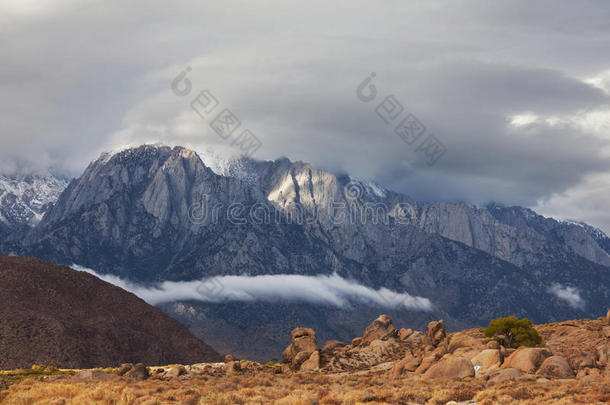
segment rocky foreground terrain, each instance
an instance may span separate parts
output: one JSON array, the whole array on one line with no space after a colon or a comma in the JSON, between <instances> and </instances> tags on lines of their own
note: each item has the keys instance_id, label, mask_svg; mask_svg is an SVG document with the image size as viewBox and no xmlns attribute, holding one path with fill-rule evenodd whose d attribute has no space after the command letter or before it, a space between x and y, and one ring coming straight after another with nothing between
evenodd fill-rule
<instances>
[{"instance_id":1,"label":"rocky foreground terrain","mask_svg":"<svg viewBox=\"0 0 610 405\"><path fill-rule=\"evenodd\" d=\"M425 333L396 327L387 315L382 315L371 323L362 336L354 338L349 344L332 340L319 346L314 330L307 328L296 328L291 335L291 343L282 354L282 362L259 363L246 360L237 360L228 354L223 362L186 365L152 366L124 364L120 368L88 370L58 370L39 366L29 370L16 370L0 374L0 400L7 404L28 403L79 404L83 403L126 404L364 404L506 404L519 403L542 404L603 403L610 401L610 310L605 318L577 320L538 325L536 329L544 340L540 347L504 348L494 340L486 339L481 329L471 329L453 333L446 333L443 321L430 322Z\"/></svg>"}]
</instances>

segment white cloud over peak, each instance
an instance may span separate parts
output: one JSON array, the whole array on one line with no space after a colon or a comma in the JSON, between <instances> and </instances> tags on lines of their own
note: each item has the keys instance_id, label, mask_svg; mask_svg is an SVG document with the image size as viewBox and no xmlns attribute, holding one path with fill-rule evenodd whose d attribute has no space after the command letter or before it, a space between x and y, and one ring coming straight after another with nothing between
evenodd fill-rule
<instances>
[{"instance_id":1,"label":"white cloud over peak","mask_svg":"<svg viewBox=\"0 0 610 405\"><path fill-rule=\"evenodd\" d=\"M142 0L118 3L96 0L21 1L11 0L0 3L0 105L2 109L0 166L12 160L59 168L75 176L104 149L131 144L162 142L171 145L178 144L221 156L235 152L189 109L192 97L179 98L169 90L170 81L188 65L195 91L208 89L264 143L254 156L269 160L283 156L376 182L389 189L404 192L419 200L463 201L480 205L491 201L533 207L540 201L564 194L564 212L577 204L568 191L586 186L587 178L607 174L610 166L610 140L608 134L610 35L607 20L610 2L592 0L586 8L575 2L536 1L489 2L482 0L451 1L373 2L361 0L326 2L319 1L213 2ZM376 105L387 95L392 95L448 148L444 157L433 168L374 113ZM373 71L379 98L367 104L355 98L356 86ZM610 210L592 223L610 232ZM578 211L567 216L585 220ZM595 195L599 205L605 201L603 195Z\"/></svg>"}]
</instances>

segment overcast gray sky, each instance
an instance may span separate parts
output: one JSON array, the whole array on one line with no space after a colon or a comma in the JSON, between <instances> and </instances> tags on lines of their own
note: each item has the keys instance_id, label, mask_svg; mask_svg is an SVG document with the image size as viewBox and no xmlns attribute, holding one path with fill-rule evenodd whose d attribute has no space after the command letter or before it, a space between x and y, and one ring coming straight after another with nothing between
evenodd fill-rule
<instances>
[{"instance_id":1,"label":"overcast gray sky","mask_svg":"<svg viewBox=\"0 0 610 405\"><path fill-rule=\"evenodd\" d=\"M610 233L610 2L490 1L231 1L141 1L3 0L0 4L1 170L51 167L75 176L103 150L149 142L185 145L208 155L233 153L227 142L216 135L205 121L192 112L189 105L196 91L207 89L264 143L254 157L270 160L282 156L306 161L325 169L371 179L421 200L464 201L478 205L493 201L532 207L542 214L587 221ZM375 113L376 104L391 94L448 148L446 153L433 167L428 166L422 153L402 141ZM189 97L177 97L170 89L171 80L189 65L193 93ZM356 97L356 88L372 71L378 99L365 104Z\"/></svg>"}]
</instances>

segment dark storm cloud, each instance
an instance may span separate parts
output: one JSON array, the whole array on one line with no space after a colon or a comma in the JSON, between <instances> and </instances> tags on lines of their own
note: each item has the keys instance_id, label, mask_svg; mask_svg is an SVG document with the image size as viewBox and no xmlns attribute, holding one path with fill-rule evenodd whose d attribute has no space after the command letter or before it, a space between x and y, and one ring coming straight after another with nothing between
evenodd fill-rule
<instances>
[{"instance_id":1,"label":"dark storm cloud","mask_svg":"<svg viewBox=\"0 0 610 405\"><path fill-rule=\"evenodd\" d=\"M610 214L604 213L610 181L610 109L608 91L610 64L610 4L603 2L569 3L546 2L352 2L236 2L208 5L187 1L169 4L155 1L122 3L55 1L41 8L36 2L11 0L0 6L0 56L0 106L4 114L0 125L2 166L54 166L75 175L103 149L142 142L181 144L222 156L234 151L189 109L190 97L180 99L169 90L169 82L189 64L194 91L208 89L264 142L255 157L270 159L281 156L308 161L322 168L375 179L382 184L425 200L461 200L477 204L494 201L533 206L545 213L587 220L610 231ZM401 141L373 110L386 95L393 95L447 147L447 153L431 168L414 149ZM369 104L356 99L356 86L373 71L379 98ZM582 210L584 201L592 209Z\"/></svg>"}]
</instances>

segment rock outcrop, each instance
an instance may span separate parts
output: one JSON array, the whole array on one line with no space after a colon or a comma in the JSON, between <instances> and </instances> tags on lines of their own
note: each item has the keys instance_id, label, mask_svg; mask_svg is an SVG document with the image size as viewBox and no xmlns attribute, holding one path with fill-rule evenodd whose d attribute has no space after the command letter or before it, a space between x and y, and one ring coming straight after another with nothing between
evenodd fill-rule
<instances>
[{"instance_id":1,"label":"rock outcrop","mask_svg":"<svg viewBox=\"0 0 610 405\"><path fill-rule=\"evenodd\" d=\"M475 367L479 367L476 371L486 371L491 368L500 367L502 360L499 350L495 349L485 349L476 355L470 360Z\"/></svg>"},{"instance_id":2,"label":"rock outcrop","mask_svg":"<svg viewBox=\"0 0 610 405\"><path fill-rule=\"evenodd\" d=\"M318 351L313 351L309 356L300 366L299 369L302 371L314 371L320 369L320 352Z\"/></svg>"},{"instance_id":3,"label":"rock outcrop","mask_svg":"<svg viewBox=\"0 0 610 405\"><path fill-rule=\"evenodd\" d=\"M421 357L412 354L409 350L406 355L403 359L396 362L393 367L392 371L393 377L399 377L409 372L414 372L419 366L422 360Z\"/></svg>"},{"instance_id":4,"label":"rock outcrop","mask_svg":"<svg viewBox=\"0 0 610 405\"><path fill-rule=\"evenodd\" d=\"M524 374L522 371L514 368L503 368L497 369L492 370L487 374L488 382L491 384L500 384L509 381L515 381Z\"/></svg>"},{"instance_id":5,"label":"rock outcrop","mask_svg":"<svg viewBox=\"0 0 610 405\"><path fill-rule=\"evenodd\" d=\"M303 370L303 367L314 370L318 368L328 371L353 370L363 369L403 357L407 349L398 337L398 331L393 325L392 319L386 315L381 315L370 324L366 329L363 337L353 338L351 345L336 341L327 342L319 353L313 350L312 341L307 342L308 349L302 353L312 353L306 360L303 354L303 366L293 368ZM296 350L294 345L295 337L293 342L284 352L283 358L285 363L290 364L299 363L299 358L292 360ZM310 330L308 337L314 332Z\"/></svg>"},{"instance_id":6,"label":"rock outcrop","mask_svg":"<svg viewBox=\"0 0 610 405\"><path fill-rule=\"evenodd\" d=\"M300 327L293 330L291 334L291 343L285 350L282 355L282 361L290 366L291 370L299 370L303 369L308 370L319 369L320 357L315 332L309 328L304 328Z\"/></svg>"},{"instance_id":7,"label":"rock outcrop","mask_svg":"<svg viewBox=\"0 0 610 405\"><path fill-rule=\"evenodd\" d=\"M447 379L459 379L467 377L474 377L475 371L470 360L462 357L450 357L452 358L443 359L430 367L424 374L424 378Z\"/></svg>"},{"instance_id":8,"label":"rock outcrop","mask_svg":"<svg viewBox=\"0 0 610 405\"><path fill-rule=\"evenodd\" d=\"M366 329L362 338L362 343L369 343L377 339L384 340L391 337L396 337L398 333L397 329L393 326L392 320L389 316L384 314L379 317L370 324Z\"/></svg>"},{"instance_id":9,"label":"rock outcrop","mask_svg":"<svg viewBox=\"0 0 610 405\"><path fill-rule=\"evenodd\" d=\"M494 384L517 380L593 378L609 373L608 360L610 344L604 334L605 320L572 321L561 323L536 326L550 343L550 347L523 347L516 349L502 347L495 341L487 342L481 328L446 334L442 326L444 321L431 322L422 340L416 344L408 339L418 332L401 333L394 328L390 317L383 315L372 322L364 334L366 338L354 338L351 345L336 341L328 341L320 352L314 349L312 342L313 331L301 328L293 334L293 345L300 337L307 339L299 346L309 348L296 356L301 371L349 371L379 369L386 370L390 378L401 379L414 375L426 379L447 379L480 378ZM592 360L584 349L596 345L598 349ZM573 341L572 336L579 336L582 341ZM287 352L292 353L295 346L288 347ZM572 357L566 357L560 353L570 353Z\"/></svg>"},{"instance_id":10,"label":"rock outcrop","mask_svg":"<svg viewBox=\"0 0 610 405\"><path fill-rule=\"evenodd\" d=\"M564 357L558 356L551 356L544 360L540 366L536 374L547 378L570 378L574 376L574 373L568 362Z\"/></svg>"},{"instance_id":11,"label":"rock outcrop","mask_svg":"<svg viewBox=\"0 0 610 405\"><path fill-rule=\"evenodd\" d=\"M505 359L502 365L503 368L509 367L517 369L527 373L534 373L546 358L552 355L551 351L545 348L537 348L521 347Z\"/></svg>"},{"instance_id":12,"label":"rock outcrop","mask_svg":"<svg viewBox=\"0 0 610 405\"><path fill-rule=\"evenodd\" d=\"M445 325L443 319L438 321L429 323L428 325L424 342L429 345L436 347L444 338L445 340L446 334Z\"/></svg>"},{"instance_id":13,"label":"rock outcrop","mask_svg":"<svg viewBox=\"0 0 610 405\"><path fill-rule=\"evenodd\" d=\"M137 380L144 380L148 378L149 376L149 372L147 367L142 363L137 363L129 370L124 374L124 376Z\"/></svg>"},{"instance_id":14,"label":"rock outcrop","mask_svg":"<svg viewBox=\"0 0 610 405\"><path fill-rule=\"evenodd\" d=\"M241 363L238 361L230 361L226 363L226 374L227 376L231 376L237 374L242 370ZM171 378L173 376L177 377L178 376L182 374L178 373L174 373L174 375L170 374L172 370L171 368L165 375Z\"/></svg>"},{"instance_id":15,"label":"rock outcrop","mask_svg":"<svg viewBox=\"0 0 610 405\"><path fill-rule=\"evenodd\" d=\"M403 341L407 339L413 334L413 330L409 328L410 329L401 328L398 333L398 338Z\"/></svg>"}]
</instances>

